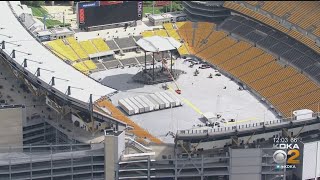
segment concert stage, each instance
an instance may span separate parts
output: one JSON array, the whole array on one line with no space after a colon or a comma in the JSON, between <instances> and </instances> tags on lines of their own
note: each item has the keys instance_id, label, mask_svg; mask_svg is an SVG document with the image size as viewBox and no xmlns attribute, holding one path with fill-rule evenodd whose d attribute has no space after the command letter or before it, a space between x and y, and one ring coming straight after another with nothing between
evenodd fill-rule
<instances>
[{"instance_id":1,"label":"concert stage","mask_svg":"<svg viewBox=\"0 0 320 180\"><path fill-rule=\"evenodd\" d=\"M177 79L181 73L182 74L185 73L184 71L175 69L172 69L172 73L165 68L163 67L159 68L154 68L154 79L153 76L153 69L144 69L144 70L139 72L131 78L136 82L137 82L150 85L153 84L168 82L170 82Z\"/></svg>"},{"instance_id":2,"label":"concert stage","mask_svg":"<svg viewBox=\"0 0 320 180\"><path fill-rule=\"evenodd\" d=\"M145 69L133 76L133 80L145 84L154 84L173 81L178 78L178 76L184 71L173 69L173 56L172 58L173 51L177 51L177 50L182 44L171 37L166 37L154 36L150 37L142 38L137 41L137 45L145 52ZM152 52L153 56L152 67L151 69L147 69L146 58L146 52ZM159 55L162 62L162 67L158 68L155 67L155 54ZM164 57L166 52L170 54L170 60ZM167 62L169 62L169 67L166 66Z\"/></svg>"}]
</instances>

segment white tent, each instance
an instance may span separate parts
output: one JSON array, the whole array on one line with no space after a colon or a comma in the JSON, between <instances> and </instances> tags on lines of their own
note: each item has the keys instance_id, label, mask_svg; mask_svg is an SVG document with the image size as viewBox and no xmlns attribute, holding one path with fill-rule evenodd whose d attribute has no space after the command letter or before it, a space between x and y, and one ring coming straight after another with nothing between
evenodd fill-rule
<instances>
[{"instance_id":1,"label":"white tent","mask_svg":"<svg viewBox=\"0 0 320 180\"><path fill-rule=\"evenodd\" d=\"M141 38L136 42L138 46L140 46L144 51L151 52L157 52L168 51L178 49L181 45L181 43L171 37L163 37L157 36L153 36L151 37Z\"/></svg>"}]
</instances>

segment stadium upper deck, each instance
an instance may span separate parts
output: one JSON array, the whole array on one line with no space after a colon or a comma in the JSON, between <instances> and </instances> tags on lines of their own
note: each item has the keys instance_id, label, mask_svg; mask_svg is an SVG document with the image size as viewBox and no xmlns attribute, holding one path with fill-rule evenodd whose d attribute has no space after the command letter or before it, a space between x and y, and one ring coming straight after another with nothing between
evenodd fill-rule
<instances>
[{"instance_id":1,"label":"stadium upper deck","mask_svg":"<svg viewBox=\"0 0 320 180\"><path fill-rule=\"evenodd\" d=\"M0 33L1 33L0 40L5 42L5 47L1 47L4 53L11 56L14 49L15 51L15 58L12 58L16 67L22 71L25 70L27 75L32 78L42 86L46 87L47 89L51 89L63 96L66 95L69 86L72 87L70 96L72 99L80 101L79 103L87 103L91 93L93 96L93 101L99 99L100 97L116 91L97 82L73 68L54 55L39 42L35 40L17 20L10 8L8 2L2 1L0 4L1 14L3 18L0 19L1 28ZM54 87L50 85L52 77L61 78L56 80ZM27 59L27 67L23 68L25 59Z\"/></svg>"}]
</instances>

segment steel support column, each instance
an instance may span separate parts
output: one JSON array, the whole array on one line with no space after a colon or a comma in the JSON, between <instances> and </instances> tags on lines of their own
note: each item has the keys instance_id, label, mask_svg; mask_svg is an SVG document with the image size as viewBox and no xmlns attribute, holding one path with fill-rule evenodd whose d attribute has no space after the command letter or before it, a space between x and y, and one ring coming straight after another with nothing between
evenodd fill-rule
<instances>
[{"instance_id":1,"label":"steel support column","mask_svg":"<svg viewBox=\"0 0 320 180\"><path fill-rule=\"evenodd\" d=\"M175 170L174 176L175 180L177 180L178 179L177 174L178 174L177 167L177 154L175 151L175 168L174 172Z\"/></svg>"},{"instance_id":2,"label":"steel support column","mask_svg":"<svg viewBox=\"0 0 320 180\"><path fill-rule=\"evenodd\" d=\"M153 81L155 80L154 75L155 77L155 73L154 68L155 64L154 51L153 54L153 77L152 75Z\"/></svg>"},{"instance_id":3,"label":"steel support column","mask_svg":"<svg viewBox=\"0 0 320 180\"><path fill-rule=\"evenodd\" d=\"M176 77L173 75L173 71L172 66L173 66L172 62L173 62L172 56L172 52L170 50L171 58L171 75L172 73L173 77Z\"/></svg>"},{"instance_id":4,"label":"steel support column","mask_svg":"<svg viewBox=\"0 0 320 180\"><path fill-rule=\"evenodd\" d=\"M144 57L145 61L145 72L147 72L147 61L146 63L147 60L146 55L146 51L144 51L145 53L145 59Z\"/></svg>"},{"instance_id":5,"label":"steel support column","mask_svg":"<svg viewBox=\"0 0 320 180\"><path fill-rule=\"evenodd\" d=\"M148 160L147 165L148 169L147 172L147 176L148 180L150 180L150 156L148 156Z\"/></svg>"},{"instance_id":6,"label":"steel support column","mask_svg":"<svg viewBox=\"0 0 320 180\"><path fill-rule=\"evenodd\" d=\"M204 178L203 176L204 172L204 167L203 162L204 164L203 160L204 156L203 158L203 154L201 154L201 180L205 179Z\"/></svg>"}]
</instances>

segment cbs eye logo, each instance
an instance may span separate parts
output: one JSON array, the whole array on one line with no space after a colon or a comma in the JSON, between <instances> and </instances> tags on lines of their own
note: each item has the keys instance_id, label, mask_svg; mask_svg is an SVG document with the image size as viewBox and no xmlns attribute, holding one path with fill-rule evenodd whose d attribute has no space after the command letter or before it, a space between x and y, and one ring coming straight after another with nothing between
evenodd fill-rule
<instances>
[{"instance_id":1,"label":"cbs eye logo","mask_svg":"<svg viewBox=\"0 0 320 180\"><path fill-rule=\"evenodd\" d=\"M283 164L283 163L287 162L287 164L300 164L300 160L297 160L297 159L300 155L300 151L296 149L292 149L288 151L288 155L290 155L290 156L287 160L287 154L286 152L282 150L278 150L274 152L273 157L274 161L279 164Z\"/></svg>"}]
</instances>

